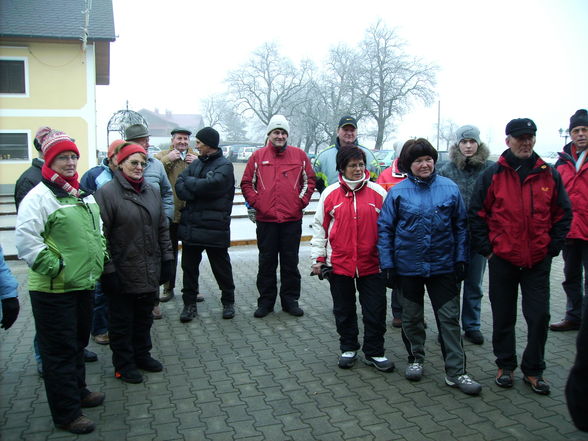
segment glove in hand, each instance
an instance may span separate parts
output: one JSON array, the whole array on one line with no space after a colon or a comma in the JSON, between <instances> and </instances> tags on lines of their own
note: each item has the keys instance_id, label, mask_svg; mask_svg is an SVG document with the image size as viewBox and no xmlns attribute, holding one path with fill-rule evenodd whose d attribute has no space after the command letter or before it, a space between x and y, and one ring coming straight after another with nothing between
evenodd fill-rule
<instances>
[{"instance_id":1,"label":"glove in hand","mask_svg":"<svg viewBox=\"0 0 588 441\"><path fill-rule=\"evenodd\" d=\"M0 327L7 330L11 327L16 320L18 316L20 308L18 298L14 297L2 299L2 310L3 316Z\"/></svg>"}]
</instances>

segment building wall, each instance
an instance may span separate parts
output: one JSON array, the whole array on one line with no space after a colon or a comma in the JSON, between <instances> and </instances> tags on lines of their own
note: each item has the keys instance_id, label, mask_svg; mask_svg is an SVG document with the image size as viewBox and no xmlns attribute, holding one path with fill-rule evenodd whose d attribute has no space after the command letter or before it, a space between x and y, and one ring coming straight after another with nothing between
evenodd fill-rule
<instances>
[{"instance_id":1,"label":"building wall","mask_svg":"<svg viewBox=\"0 0 588 441\"><path fill-rule=\"evenodd\" d=\"M70 42L50 43L25 41L0 45L0 57L24 57L28 65L28 95L21 97L0 95L0 131L5 132L16 131L29 133L29 157L28 161L16 160L0 160L0 192L5 193L10 192L17 178L29 166L31 160L38 155L32 144L33 137L39 127L47 125L55 129L63 130L76 140L81 156L78 166L80 175L96 163L96 130L94 45L88 45L85 53L81 52L81 42Z\"/></svg>"}]
</instances>

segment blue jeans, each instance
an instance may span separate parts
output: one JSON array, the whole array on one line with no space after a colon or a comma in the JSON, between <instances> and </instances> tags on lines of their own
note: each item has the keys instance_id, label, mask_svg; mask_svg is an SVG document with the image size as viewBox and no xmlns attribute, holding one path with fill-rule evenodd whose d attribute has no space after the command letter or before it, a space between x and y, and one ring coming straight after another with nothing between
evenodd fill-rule
<instances>
[{"instance_id":1,"label":"blue jeans","mask_svg":"<svg viewBox=\"0 0 588 441\"><path fill-rule=\"evenodd\" d=\"M486 258L471 249L470 260L467 267L466 274L463 284L462 307L461 319L463 331L480 331L481 300L483 296L482 284L486 266Z\"/></svg>"},{"instance_id":2,"label":"blue jeans","mask_svg":"<svg viewBox=\"0 0 588 441\"><path fill-rule=\"evenodd\" d=\"M91 334L94 336L106 334L108 330L108 309L107 305L106 298L102 290L101 283L97 281L96 287L94 293L94 304L92 322L92 327Z\"/></svg>"},{"instance_id":3,"label":"blue jeans","mask_svg":"<svg viewBox=\"0 0 588 441\"><path fill-rule=\"evenodd\" d=\"M562 285L567 297L567 302L565 319L571 321L578 323L582 320L583 303L585 296L588 291L588 241L577 239L568 239L563 249L564 267L564 274L565 278ZM584 282L582 285L582 278L584 278Z\"/></svg>"}]
</instances>

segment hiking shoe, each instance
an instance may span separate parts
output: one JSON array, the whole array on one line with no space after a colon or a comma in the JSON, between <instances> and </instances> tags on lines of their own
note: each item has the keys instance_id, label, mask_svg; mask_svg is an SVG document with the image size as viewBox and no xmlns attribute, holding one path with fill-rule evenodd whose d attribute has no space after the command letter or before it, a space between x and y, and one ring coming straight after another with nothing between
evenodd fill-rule
<instances>
[{"instance_id":1,"label":"hiking shoe","mask_svg":"<svg viewBox=\"0 0 588 441\"><path fill-rule=\"evenodd\" d=\"M523 381L530 386L535 393L543 395L548 395L550 392L550 385L543 380L542 376L523 376Z\"/></svg>"},{"instance_id":2,"label":"hiking shoe","mask_svg":"<svg viewBox=\"0 0 588 441\"><path fill-rule=\"evenodd\" d=\"M159 300L164 303L169 301L175 296L174 289L172 288L168 288L164 287L163 294L164 295L160 296Z\"/></svg>"},{"instance_id":3,"label":"hiking shoe","mask_svg":"<svg viewBox=\"0 0 588 441\"><path fill-rule=\"evenodd\" d=\"M104 402L105 398L105 393L101 392L90 392L85 397L81 399L80 406L83 408L88 408L95 407L100 405Z\"/></svg>"},{"instance_id":4,"label":"hiking shoe","mask_svg":"<svg viewBox=\"0 0 588 441\"><path fill-rule=\"evenodd\" d=\"M223 306L222 318L225 319L230 319L234 318L235 314L235 309L233 304L228 304Z\"/></svg>"},{"instance_id":5,"label":"hiking shoe","mask_svg":"<svg viewBox=\"0 0 588 441\"><path fill-rule=\"evenodd\" d=\"M202 302L206 299L205 298L202 294L198 293L196 296L196 302Z\"/></svg>"},{"instance_id":6,"label":"hiking shoe","mask_svg":"<svg viewBox=\"0 0 588 441\"><path fill-rule=\"evenodd\" d=\"M143 381L143 377L141 373L136 369L129 369L127 370L115 371L115 378L119 379L125 382L135 384L141 383Z\"/></svg>"},{"instance_id":7,"label":"hiking shoe","mask_svg":"<svg viewBox=\"0 0 588 441\"><path fill-rule=\"evenodd\" d=\"M93 340L98 344L103 345L108 345L109 343L109 337L108 333L103 333L105 334L100 334L93 336Z\"/></svg>"},{"instance_id":8,"label":"hiking shoe","mask_svg":"<svg viewBox=\"0 0 588 441\"><path fill-rule=\"evenodd\" d=\"M162 319L162 313L161 309L159 305L155 305L152 311L152 313L153 319L156 320Z\"/></svg>"},{"instance_id":9,"label":"hiking shoe","mask_svg":"<svg viewBox=\"0 0 588 441\"><path fill-rule=\"evenodd\" d=\"M257 318L262 318L266 316L271 312L273 312L273 308L268 308L261 306L259 306L254 313L254 317Z\"/></svg>"},{"instance_id":10,"label":"hiking shoe","mask_svg":"<svg viewBox=\"0 0 588 441\"><path fill-rule=\"evenodd\" d=\"M75 434L86 434L94 431L95 427L95 423L85 416L81 415L73 421L67 424L59 425L55 425L60 429L68 431Z\"/></svg>"},{"instance_id":11,"label":"hiking shoe","mask_svg":"<svg viewBox=\"0 0 588 441\"><path fill-rule=\"evenodd\" d=\"M338 365L339 368L344 369L348 369L352 367L354 365L357 358L357 353L354 351L345 351L347 352L343 352L339 358Z\"/></svg>"},{"instance_id":12,"label":"hiking shoe","mask_svg":"<svg viewBox=\"0 0 588 441\"><path fill-rule=\"evenodd\" d=\"M140 369L150 372L159 372L163 370L163 366L161 362L151 357L142 359L136 360L136 366Z\"/></svg>"},{"instance_id":13,"label":"hiking shoe","mask_svg":"<svg viewBox=\"0 0 588 441\"><path fill-rule=\"evenodd\" d=\"M417 381L421 380L423 373L423 365L422 363L418 363L414 362L416 363L411 363L406 367L405 372L405 378L408 380L413 381Z\"/></svg>"},{"instance_id":14,"label":"hiking shoe","mask_svg":"<svg viewBox=\"0 0 588 441\"><path fill-rule=\"evenodd\" d=\"M464 336L465 339L474 344L478 345L482 345L484 342L484 338L482 333L478 330L473 330L471 331L465 331Z\"/></svg>"},{"instance_id":15,"label":"hiking shoe","mask_svg":"<svg viewBox=\"0 0 588 441\"><path fill-rule=\"evenodd\" d=\"M505 388L509 388L513 387L514 383L514 375L512 370L507 368L499 368L495 379L495 383L500 387Z\"/></svg>"},{"instance_id":16,"label":"hiking shoe","mask_svg":"<svg viewBox=\"0 0 588 441\"><path fill-rule=\"evenodd\" d=\"M182 311L180 316L180 320L182 323L189 322L193 320L197 314L197 308L195 303L191 304L185 305Z\"/></svg>"},{"instance_id":17,"label":"hiking shoe","mask_svg":"<svg viewBox=\"0 0 588 441\"><path fill-rule=\"evenodd\" d=\"M395 366L393 362L385 357L375 357L365 356L365 362L366 364L374 367L379 370L383 372L392 372Z\"/></svg>"},{"instance_id":18,"label":"hiking shoe","mask_svg":"<svg viewBox=\"0 0 588 441\"><path fill-rule=\"evenodd\" d=\"M458 388L464 393L470 395L477 395L480 393L482 386L468 375L464 374L456 377L452 377L446 376L445 379L446 384L452 387Z\"/></svg>"},{"instance_id":19,"label":"hiking shoe","mask_svg":"<svg viewBox=\"0 0 588 441\"><path fill-rule=\"evenodd\" d=\"M302 316L304 315L304 311L297 305L293 305L282 309L284 311L293 316L298 317Z\"/></svg>"},{"instance_id":20,"label":"hiking shoe","mask_svg":"<svg viewBox=\"0 0 588 441\"><path fill-rule=\"evenodd\" d=\"M86 349L84 349L84 362L96 362L98 359L98 357L96 353Z\"/></svg>"}]
</instances>

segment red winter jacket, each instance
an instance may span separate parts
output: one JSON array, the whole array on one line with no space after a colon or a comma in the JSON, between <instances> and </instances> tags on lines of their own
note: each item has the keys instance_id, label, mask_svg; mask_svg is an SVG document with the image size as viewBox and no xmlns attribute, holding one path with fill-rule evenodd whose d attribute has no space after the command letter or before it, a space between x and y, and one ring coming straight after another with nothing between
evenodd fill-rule
<instances>
[{"instance_id":1,"label":"red winter jacket","mask_svg":"<svg viewBox=\"0 0 588 441\"><path fill-rule=\"evenodd\" d=\"M283 151L278 151L270 142L266 147L254 152L248 161L241 183L241 190L246 200L256 211L256 220L263 222L273 222L280 223L296 221L302 219L302 210L308 205L315 188L316 178L308 157L304 151L296 147L288 146Z\"/></svg>"},{"instance_id":2,"label":"red winter jacket","mask_svg":"<svg viewBox=\"0 0 588 441\"><path fill-rule=\"evenodd\" d=\"M548 255L557 255L561 249L571 223L571 207L559 173L552 167L545 163L538 155L534 154L535 162L533 168L522 183L519 175L505 159L508 149L495 164L485 170L476 183L470 204L469 214L471 238L473 246L480 254L487 256L492 253L519 267L530 268Z\"/></svg>"},{"instance_id":3,"label":"red winter jacket","mask_svg":"<svg viewBox=\"0 0 588 441\"><path fill-rule=\"evenodd\" d=\"M570 231L566 238L575 239L588 240L588 160L585 160L579 171L576 171L576 162L578 158L575 147L570 143L564 147L563 152L559 153L559 158L555 165L556 168L560 174L564 185L567 191L572 206L573 218Z\"/></svg>"},{"instance_id":4,"label":"red winter jacket","mask_svg":"<svg viewBox=\"0 0 588 441\"><path fill-rule=\"evenodd\" d=\"M399 158L396 158L393 162L391 166L381 172L376 182L380 185L388 192L393 186L407 178L407 174L399 171L397 163Z\"/></svg>"},{"instance_id":5,"label":"red winter jacket","mask_svg":"<svg viewBox=\"0 0 588 441\"><path fill-rule=\"evenodd\" d=\"M369 181L370 175L366 170L364 181L352 191L339 175L339 182L329 186L322 192L313 223L314 234L311 243L312 248L311 253L314 262L323 262L333 267L333 273L350 277L361 277L379 273L379 261L377 248L378 232L377 220L387 192L379 185Z\"/></svg>"}]
</instances>

